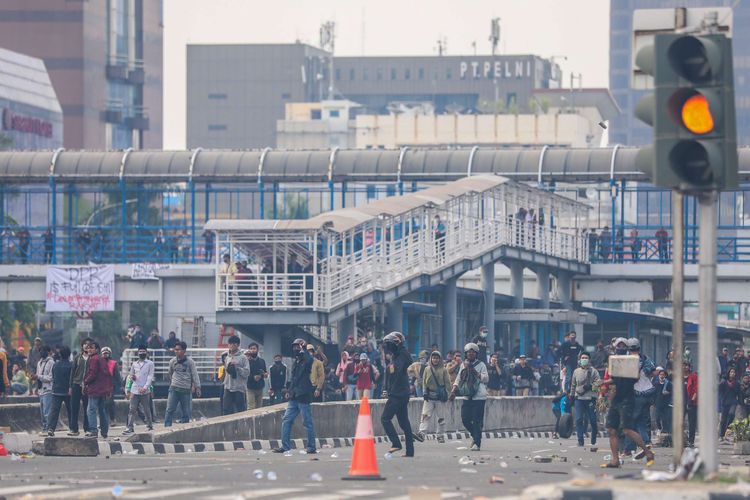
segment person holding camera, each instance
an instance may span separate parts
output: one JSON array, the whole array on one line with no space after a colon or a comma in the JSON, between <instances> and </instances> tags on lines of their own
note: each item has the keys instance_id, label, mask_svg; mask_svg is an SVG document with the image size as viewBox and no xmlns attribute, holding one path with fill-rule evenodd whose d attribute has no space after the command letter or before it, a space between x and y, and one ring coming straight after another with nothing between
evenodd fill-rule
<instances>
[{"instance_id":1,"label":"person holding camera","mask_svg":"<svg viewBox=\"0 0 750 500\"><path fill-rule=\"evenodd\" d=\"M488 390L488 395L495 397L504 396L505 394L503 376L504 378L504 371L498 359L498 356L495 352L490 358L490 360Z\"/></svg>"},{"instance_id":2,"label":"person holding camera","mask_svg":"<svg viewBox=\"0 0 750 500\"><path fill-rule=\"evenodd\" d=\"M591 444L593 447L596 443L597 435L596 391L599 385L600 379L599 372L590 365L590 355L586 352L582 352L579 358L579 367L573 372L569 397L575 401L576 428L579 448L584 446L584 434L586 430L584 415L587 415L591 428Z\"/></svg>"},{"instance_id":3,"label":"person holding camera","mask_svg":"<svg viewBox=\"0 0 750 500\"><path fill-rule=\"evenodd\" d=\"M239 349L240 343L240 338L234 334L228 340L229 350L224 361L224 391L222 413L226 415L241 412L247 410L246 401L246 394L247 380L250 374L248 359Z\"/></svg>"},{"instance_id":4,"label":"person holding camera","mask_svg":"<svg viewBox=\"0 0 750 500\"><path fill-rule=\"evenodd\" d=\"M273 453L285 453L291 449L291 432L294 421L298 415L302 415L303 425L306 431L307 437L305 450L307 454L317 454L315 430L311 410L312 397L315 389L311 381L311 375L313 364L313 357L305 350L306 342L299 338L294 340L292 347L294 355L294 361L288 395L288 404L282 420L281 429L281 446L273 449Z\"/></svg>"},{"instance_id":5,"label":"person holding camera","mask_svg":"<svg viewBox=\"0 0 750 500\"><path fill-rule=\"evenodd\" d=\"M453 401L457 395L465 397L461 410L461 417L464 427L468 430L472 437L470 449L474 451L480 451L485 407L487 395L487 384L489 380L488 370L485 363L477 358L481 349L474 343L469 343L464 346L465 358L453 386L448 400Z\"/></svg>"},{"instance_id":6,"label":"person holding camera","mask_svg":"<svg viewBox=\"0 0 750 500\"><path fill-rule=\"evenodd\" d=\"M435 416L437 418L438 442L445 443L445 414L449 388L452 384L447 370L444 365L440 351L433 351L430 356L430 361L423 373L424 400L418 434L420 438L424 439L424 433L428 430L430 422Z\"/></svg>"}]
</instances>

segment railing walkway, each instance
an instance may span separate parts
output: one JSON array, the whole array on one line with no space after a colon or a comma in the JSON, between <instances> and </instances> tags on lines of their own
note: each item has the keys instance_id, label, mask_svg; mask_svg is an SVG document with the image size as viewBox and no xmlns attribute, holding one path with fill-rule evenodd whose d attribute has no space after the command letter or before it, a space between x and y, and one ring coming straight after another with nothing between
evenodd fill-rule
<instances>
[{"instance_id":1,"label":"railing walkway","mask_svg":"<svg viewBox=\"0 0 750 500\"><path fill-rule=\"evenodd\" d=\"M477 176L405 196L378 201L361 208L335 211L304 221L211 221L206 228L217 232L217 311L332 311L368 294L387 291L420 276L442 275L468 261L471 267L502 247L526 252L529 258L536 256L585 266L590 258L586 239L574 228L578 218L585 216L585 207L566 198L493 176ZM567 228L550 226L552 217ZM527 210L540 215L529 218L522 215Z\"/></svg>"}]
</instances>

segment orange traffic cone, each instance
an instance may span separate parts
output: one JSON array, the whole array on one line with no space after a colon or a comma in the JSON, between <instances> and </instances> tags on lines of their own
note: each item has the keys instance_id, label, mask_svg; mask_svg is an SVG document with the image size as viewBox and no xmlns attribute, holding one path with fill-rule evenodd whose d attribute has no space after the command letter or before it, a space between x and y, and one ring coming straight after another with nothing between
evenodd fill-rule
<instances>
[{"instance_id":1,"label":"orange traffic cone","mask_svg":"<svg viewBox=\"0 0 750 500\"><path fill-rule=\"evenodd\" d=\"M341 478L344 480L384 480L385 478L380 476L378 468L375 448L375 444L372 421L368 397L364 397L361 402L357 423L356 432L351 465L348 476Z\"/></svg>"}]
</instances>

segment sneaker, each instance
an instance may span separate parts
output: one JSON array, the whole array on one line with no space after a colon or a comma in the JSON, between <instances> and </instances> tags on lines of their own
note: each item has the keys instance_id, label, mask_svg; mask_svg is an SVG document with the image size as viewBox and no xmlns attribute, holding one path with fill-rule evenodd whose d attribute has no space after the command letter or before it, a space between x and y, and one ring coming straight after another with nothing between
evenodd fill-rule
<instances>
[{"instance_id":1,"label":"sneaker","mask_svg":"<svg viewBox=\"0 0 750 500\"><path fill-rule=\"evenodd\" d=\"M651 448L651 445L646 445L645 448L641 449L637 454L635 454L633 458L636 460L638 460L642 459L647 456Z\"/></svg>"},{"instance_id":2,"label":"sneaker","mask_svg":"<svg viewBox=\"0 0 750 500\"><path fill-rule=\"evenodd\" d=\"M584 441L578 441L578 447L584 447L585 445Z\"/></svg>"},{"instance_id":3,"label":"sneaker","mask_svg":"<svg viewBox=\"0 0 750 500\"><path fill-rule=\"evenodd\" d=\"M80 433L77 431L72 431L67 433L68 436L79 436Z\"/></svg>"},{"instance_id":4,"label":"sneaker","mask_svg":"<svg viewBox=\"0 0 750 500\"><path fill-rule=\"evenodd\" d=\"M92 432L86 432L84 436L84 437L91 438L91 437L96 438L97 436L97 434Z\"/></svg>"},{"instance_id":5,"label":"sneaker","mask_svg":"<svg viewBox=\"0 0 750 500\"><path fill-rule=\"evenodd\" d=\"M132 429L127 429L122 432L123 435L127 435L134 434L134 430Z\"/></svg>"},{"instance_id":6,"label":"sneaker","mask_svg":"<svg viewBox=\"0 0 750 500\"><path fill-rule=\"evenodd\" d=\"M473 443L469 451L480 451L480 447L478 445L474 444Z\"/></svg>"},{"instance_id":7,"label":"sneaker","mask_svg":"<svg viewBox=\"0 0 750 500\"><path fill-rule=\"evenodd\" d=\"M152 431L154 430L153 426L148 426L147 429L148 431Z\"/></svg>"},{"instance_id":8,"label":"sneaker","mask_svg":"<svg viewBox=\"0 0 750 500\"><path fill-rule=\"evenodd\" d=\"M419 442L424 442L425 438L424 433L420 432L413 434L414 439Z\"/></svg>"},{"instance_id":9,"label":"sneaker","mask_svg":"<svg viewBox=\"0 0 750 500\"><path fill-rule=\"evenodd\" d=\"M48 431L47 430L43 430L38 433L39 436L46 436L48 435Z\"/></svg>"},{"instance_id":10,"label":"sneaker","mask_svg":"<svg viewBox=\"0 0 750 500\"><path fill-rule=\"evenodd\" d=\"M307 454L317 454L317 450L313 448L308 448L305 450Z\"/></svg>"},{"instance_id":11,"label":"sneaker","mask_svg":"<svg viewBox=\"0 0 750 500\"><path fill-rule=\"evenodd\" d=\"M105 439L109 437L108 436L107 434L102 434L101 437Z\"/></svg>"},{"instance_id":12,"label":"sneaker","mask_svg":"<svg viewBox=\"0 0 750 500\"><path fill-rule=\"evenodd\" d=\"M55 436L55 432L53 431L48 431L47 433L47 437L53 437Z\"/></svg>"},{"instance_id":13,"label":"sneaker","mask_svg":"<svg viewBox=\"0 0 750 500\"><path fill-rule=\"evenodd\" d=\"M437 437L437 442L443 444L441 443L445 443L445 437L441 435Z\"/></svg>"},{"instance_id":14,"label":"sneaker","mask_svg":"<svg viewBox=\"0 0 750 500\"><path fill-rule=\"evenodd\" d=\"M273 454L274 453L278 453L280 454L283 453L287 453L285 452L289 450L287 450L282 447L279 447L277 448L272 449Z\"/></svg>"}]
</instances>

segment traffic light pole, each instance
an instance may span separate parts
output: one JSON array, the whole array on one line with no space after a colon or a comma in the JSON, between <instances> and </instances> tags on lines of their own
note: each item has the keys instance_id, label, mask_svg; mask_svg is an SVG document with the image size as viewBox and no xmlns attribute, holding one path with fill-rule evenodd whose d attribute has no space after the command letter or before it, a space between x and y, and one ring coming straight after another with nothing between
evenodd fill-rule
<instances>
[{"instance_id":1,"label":"traffic light pole","mask_svg":"<svg viewBox=\"0 0 750 500\"><path fill-rule=\"evenodd\" d=\"M700 244L699 267L699 361L698 374L699 378L698 403L698 430L700 437L700 450L707 474L715 473L717 469L717 407L718 403L717 344L716 295L717 278L716 274L717 246L717 191L710 191L699 195L700 211L700 225L699 232Z\"/></svg>"},{"instance_id":2,"label":"traffic light pole","mask_svg":"<svg viewBox=\"0 0 750 500\"><path fill-rule=\"evenodd\" d=\"M683 366L684 302L684 236L685 232L684 221L684 194L678 190L672 190L672 219L673 233L672 256L673 275L672 282L673 315L672 338L673 357L672 364L673 404L672 427L673 459L675 466L680 465L684 444L684 415L685 405L682 387L683 381Z\"/></svg>"}]
</instances>

